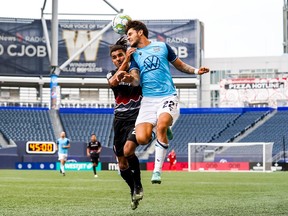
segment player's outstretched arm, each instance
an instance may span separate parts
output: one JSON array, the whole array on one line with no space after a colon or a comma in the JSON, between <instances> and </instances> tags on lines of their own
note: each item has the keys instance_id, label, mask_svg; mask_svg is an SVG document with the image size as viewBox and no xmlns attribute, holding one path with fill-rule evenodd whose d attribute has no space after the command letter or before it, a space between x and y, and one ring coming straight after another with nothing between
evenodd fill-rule
<instances>
[{"instance_id":1,"label":"player's outstretched arm","mask_svg":"<svg viewBox=\"0 0 288 216\"><path fill-rule=\"evenodd\" d=\"M177 59L172 63L175 68L182 72L190 74L203 75L201 74L208 73L210 71L209 68L205 67L201 67L198 69L191 66L187 64L180 59L179 58Z\"/></svg>"},{"instance_id":2,"label":"player's outstretched arm","mask_svg":"<svg viewBox=\"0 0 288 216\"><path fill-rule=\"evenodd\" d=\"M207 73L211 70L209 68L205 67L200 67L198 71L198 74L201 75L205 73Z\"/></svg>"}]
</instances>

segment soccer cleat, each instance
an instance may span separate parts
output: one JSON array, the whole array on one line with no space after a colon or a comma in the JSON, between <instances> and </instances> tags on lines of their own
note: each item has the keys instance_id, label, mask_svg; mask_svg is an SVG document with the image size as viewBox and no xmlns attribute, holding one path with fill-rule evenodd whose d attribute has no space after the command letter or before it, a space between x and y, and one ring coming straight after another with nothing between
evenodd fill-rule
<instances>
[{"instance_id":1,"label":"soccer cleat","mask_svg":"<svg viewBox=\"0 0 288 216\"><path fill-rule=\"evenodd\" d=\"M161 173L159 172L153 172L151 180L152 185L153 184L161 184Z\"/></svg>"},{"instance_id":2,"label":"soccer cleat","mask_svg":"<svg viewBox=\"0 0 288 216\"><path fill-rule=\"evenodd\" d=\"M133 201L138 201L143 199L143 188L140 186L136 186L134 189L133 195L132 198Z\"/></svg>"},{"instance_id":3,"label":"soccer cleat","mask_svg":"<svg viewBox=\"0 0 288 216\"><path fill-rule=\"evenodd\" d=\"M93 176L96 178L98 178L98 175L96 174Z\"/></svg>"},{"instance_id":4,"label":"soccer cleat","mask_svg":"<svg viewBox=\"0 0 288 216\"><path fill-rule=\"evenodd\" d=\"M139 205L139 201L137 200L132 200L130 205L132 210L135 210L138 206Z\"/></svg>"},{"instance_id":5,"label":"soccer cleat","mask_svg":"<svg viewBox=\"0 0 288 216\"><path fill-rule=\"evenodd\" d=\"M65 176L65 172L63 172L62 175Z\"/></svg>"},{"instance_id":6,"label":"soccer cleat","mask_svg":"<svg viewBox=\"0 0 288 216\"><path fill-rule=\"evenodd\" d=\"M166 135L167 133L167 136L168 140L172 140L173 138L173 133L171 127L168 127L167 131Z\"/></svg>"}]
</instances>

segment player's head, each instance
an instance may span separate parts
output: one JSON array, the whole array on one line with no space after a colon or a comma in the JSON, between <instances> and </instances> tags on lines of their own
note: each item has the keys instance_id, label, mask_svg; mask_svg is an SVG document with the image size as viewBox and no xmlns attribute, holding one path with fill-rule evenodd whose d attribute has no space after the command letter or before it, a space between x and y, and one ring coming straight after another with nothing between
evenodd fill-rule
<instances>
[{"instance_id":1,"label":"player's head","mask_svg":"<svg viewBox=\"0 0 288 216\"><path fill-rule=\"evenodd\" d=\"M149 34L148 30L146 26L143 22L135 20L131 20L127 22L125 32L128 38L128 40L130 43L131 47L137 47L138 43L139 44L141 37L145 37L147 40Z\"/></svg>"},{"instance_id":2,"label":"player's head","mask_svg":"<svg viewBox=\"0 0 288 216\"><path fill-rule=\"evenodd\" d=\"M127 46L127 40L124 35L122 37L118 39L116 43L114 45L110 46L110 54L112 61L116 68L119 68L123 62L126 56Z\"/></svg>"},{"instance_id":3,"label":"player's head","mask_svg":"<svg viewBox=\"0 0 288 216\"><path fill-rule=\"evenodd\" d=\"M62 138L65 138L66 135L64 131L63 130L60 134L61 139Z\"/></svg>"},{"instance_id":4,"label":"player's head","mask_svg":"<svg viewBox=\"0 0 288 216\"><path fill-rule=\"evenodd\" d=\"M94 142L97 140L96 134L91 134L91 141Z\"/></svg>"}]
</instances>

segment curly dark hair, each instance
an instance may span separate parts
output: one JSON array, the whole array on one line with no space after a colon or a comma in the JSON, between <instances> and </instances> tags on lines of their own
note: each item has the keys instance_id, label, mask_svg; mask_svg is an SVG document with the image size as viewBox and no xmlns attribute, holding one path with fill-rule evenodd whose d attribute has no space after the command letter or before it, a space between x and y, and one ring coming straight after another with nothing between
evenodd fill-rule
<instances>
[{"instance_id":1,"label":"curly dark hair","mask_svg":"<svg viewBox=\"0 0 288 216\"><path fill-rule=\"evenodd\" d=\"M144 37L145 35L147 39L148 38L149 33L147 28L145 24L143 22L136 20L129 20L126 25L125 32L126 35L128 31L128 30L132 28L138 32L139 30L143 30Z\"/></svg>"},{"instance_id":2,"label":"curly dark hair","mask_svg":"<svg viewBox=\"0 0 288 216\"><path fill-rule=\"evenodd\" d=\"M108 48L110 48L110 57L112 53L113 52L117 50L121 49L126 52L128 46L127 43L128 43L126 38L125 36L121 36L114 45L112 45Z\"/></svg>"}]
</instances>

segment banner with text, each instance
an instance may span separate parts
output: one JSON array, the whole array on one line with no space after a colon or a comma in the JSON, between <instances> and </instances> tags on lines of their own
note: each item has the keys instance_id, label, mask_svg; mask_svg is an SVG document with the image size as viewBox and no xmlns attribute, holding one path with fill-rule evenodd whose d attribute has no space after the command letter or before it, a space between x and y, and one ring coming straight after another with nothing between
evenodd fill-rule
<instances>
[{"instance_id":1,"label":"banner with text","mask_svg":"<svg viewBox=\"0 0 288 216\"><path fill-rule=\"evenodd\" d=\"M169 170L174 171L172 170L183 171L187 171L188 169L188 163L186 162L178 162L174 165L170 166L170 163L166 162L164 162L163 165L162 170L166 171ZM156 163L152 162L147 162L146 167L147 165L147 170L151 170L150 171L154 169L154 164Z\"/></svg>"},{"instance_id":2,"label":"banner with text","mask_svg":"<svg viewBox=\"0 0 288 216\"><path fill-rule=\"evenodd\" d=\"M41 20L35 19L22 19L0 18L0 75L35 76L49 76L50 72L50 66L46 44L46 40L44 36ZM196 67L199 66L200 58L197 53L203 41L203 28L200 28L199 20L150 20L145 22L149 30L149 39L152 41L163 41L170 45L179 57L184 61ZM109 54L109 46L115 43L120 36L114 32L111 28L101 36L82 53L75 57L73 61L61 72L60 76L65 77L106 77L107 72L111 70L115 67L112 63ZM59 20L59 36L58 61L60 66L78 50L99 33L111 20ZM187 77L192 75L185 74L178 71L172 66L171 71L173 77ZM46 20L49 34L51 35L51 20Z\"/></svg>"},{"instance_id":3,"label":"banner with text","mask_svg":"<svg viewBox=\"0 0 288 216\"><path fill-rule=\"evenodd\" d=\"M220 85L220 107L236 107L251 106L249 107L258 106L266 106L273 107L282 106L288 103L288 79L284 78L278 78L270 79L260 78L242 79L225 79L221 80Z\"/></svg>"},{"instance_id":4,"label":"banner with text","mask_svg":"<svg viewBox=\"0 0 288 216\"><path fill-rule=\"evenodd\" d=\"M92 171L93 164L90 162L66 162L64 168L65 166L65 170L74 171ZM101 170L101 162L99 162L97 167L96 170L99 171ZM56 170L60 170L60 164L58 161L56 164Z\"/></svg>"},{"instance_id":5,"label":"banner with text","mask_svg":"<svg viewBox=\"0 0 288 216\"><path fill-rule=\"evenodd\" d=\"M207 171L248 171L250 170L249 166L249 162L228 162L224 163L218 162L197 162L195 163L191 163L191 170L204 171L204 170Z\"/></svg>"}]
</instances>

